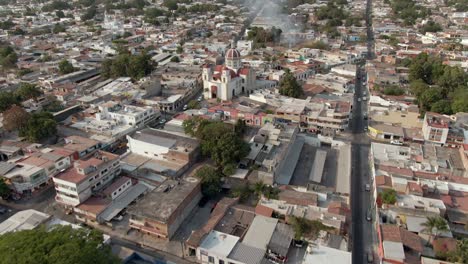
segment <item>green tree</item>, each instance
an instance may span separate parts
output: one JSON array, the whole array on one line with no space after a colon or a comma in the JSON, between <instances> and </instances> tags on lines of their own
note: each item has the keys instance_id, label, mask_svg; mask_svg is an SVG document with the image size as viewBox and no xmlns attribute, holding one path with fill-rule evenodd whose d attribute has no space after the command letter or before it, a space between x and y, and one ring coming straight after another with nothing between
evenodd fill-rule
<instances>
[{"instance_id":1,"label":"green tree","mask_svg":"<svg viewBox=\"0 0 468 264\"><path fill-rule=\"evenodd\" d=\"M248 155L250 148L248 144L242 140L240 136L234 130L234 126L220 122L209 121L198 117L183 121L183 125L185 133L196 137L200 140L202 154L211 158L220 169L230 164L235 164Z\"/></svg>"},{"instance_id":2,"label":"green tree","mask_svg":"<svg viewBox=\"0 0 468 264\"><path fill-rule=\"evenodd\" d=\"M168 8L168 9L173 11L178 9L178 4L177 0L164 0L163 5Z\"/></svg>"},{"instance_id":3,"label":"green tree","mask_svg":"<svg viewBox=\"0 0 468 264\"><path fill-rule=\"evenodd\" d=\"M178 47L177 45L176 53L179 54L183 53L184 51L183 47L179 45Z\"/></svg>"},{"instance_id":4,"label":"green tree","mask_svg":"<svg viewBox=\"0 0 468 264\"><path fill-rule=\"evenodd\" d=\"M430 235L428 242L428 245L434 237L435 239L440 233L441 232L445 232L449 230L447 222L442 217L438 216L434 217L430 216L428 216L425 223L420 224L424 227L424 231Z\"/></svg>"},{"instance_id":5,"label":"green tree","mask_svg":"<svg viewBox=\"0 0 468 264\"><path fill-rule=\"evenodd\" d=\"M92 5L86 11L81 17L81 20L84 21L91 20L95 17L97 13L97 9L96 6Z\"/></svg>"},{"instance_id":6,"label":"green tree","mask_svg":"<svg viewBox=\"0 0 468 264\"><path fill-rule=\"evenodd\" d=\"M261 181L259 181L255 183L254 188L254 192L257 196L259 199L260 197L263 193L263 192L266 187L266 185Z\"/></svg>"},{"instance_id":7,"label":"green tree","mask_svg":"<svg viewBox=\"0 0 468 264\"><path fill-rule=\"evenodd\" d=\"M438 23L431 20L424 24L423 26L420 31L421 31L422 34L426 34L426 32L438 32L443 30L442 26Z\"/></svg>"},{"instance_id":8,"label":"green tree","mask_svg":"<svg viewBox=\"0 0 468 264\"><path fill-rule=\"evenodd\" d=\"M200 103L196 100L192 100L190 101L189 101L188 105L187 105L189 109L200 109L201 107Z\"/></svg>"},{"instance_id":9,"label":"green tree","mask_svg":"<svg viewBox=\"0 0 468 264\"><path fill-rule=\"evenodd\" d=\"M65 15L63 11L61 10L57 10L59 11L55 11L57 12L55 13L58 18L65 18Z\"/></svg>"},{"instance_id":10,"label":"green tree","mask_svg":"<svg viewBox=\"0 0 468 264\"><path fill-rule=\"evenodd\" d=\"M19 135L23 137L32 142L36 142L46 138L48 138L56 135L57 131L56 125L57 125L56 121L53 118L52 114L45 112L36 113L32 114L26 125L19 131Z\"/></svg>"},{"instance_id":11,"label":"green tree","mask_svg":"<svg viewBox=\"0 0 468 264\"><path fill-rule=\"evenodd\" d=\"M222 188L222 174L217 169L206 165L199 169L198 169L194 176L198 177L201 181L202 187L202 191L204 195L211 198L214 197L220 193Z\"/></svg>"},{"instance_id":12,"label":"green tree","mask_svg":"<svg viewBox=\"0 0 468 264\"><path fill-rule=\"evenodd\" d=\"M248 200L252 193L252 190L248 184L243 184L242 186L236 187L233 189L232 194L235 197L239 197L239 202L244 203Z\"/></svg>"},{"instance_id":13,"label":"green tree","mask_svg":"<svg viewBox=\"0 0 468 264\"><path fill-rule=\"evenodd\" d=\"M385 189L381 194L382 202L386 204L390 204L391 205L396 203L397 199L397 194L395 190L391 189Z\"/></svg>"},{"instance_id":14,"label":"green tree","mask_svg":"<svg viewBox=\"0 0 468 264\"><path fill-rule=\"evenodd\" d=\"M11 189L9 187L6 183L4 178L0 178L0 197L5 198L3 199L8 198L11 193Z\"/></svg>"},{"instance_id":15,"label":"green tree","mask_svg":"<svg viewBox=\"0 0 468 264\"><path fill-rule=\"evenodd\" d=\"M237 134L241 136L247 131L247 125L245 120L243 119L237 119L234 129Z\"/></svg>"},{"instance_id":16,"label":"green tree","mask_svg":"<svg viewBox=\"0 0 468 264\"><path fill-rule=\"evenodd\" d=\"M75 71L75 69L72 64L68 60L64 59L59 63L59 72L62 74L66 74L71 73Z\"/></svg>"},{"instance_id":17,"label":"green tree","mask_svg":"<svg viewBox=\"0 0 468 264\"><path fill-rule=\"evenodd\" d=\"M67 31L66 30L66 28L61 24L55 24L54 28L53 28L52 32L55 34L59 33Z\"/></svg>"},{"instance_id":18,"label":"green tree","mask_svg":"<svg viewBox=\"0 0 468 264\"><path fill-rule=\"evenodd\" d=\"M172 62L179 63L180 62L180 58L178 56L174 56L169 60Z\"/></svg>"},{"instance_id":19,"label":"green tree","mask_svg":"<svg viewBox=\"0 0 468 264\"><path fill-rule=\"evenodd\" d=\"M151 57L145 53L138 55L132 55L128 53L122 51L119 55L112 59L105 60L101 66L101 75L106 78L124 77L127 76L137 80L151 73L154 67L154 65L151 60Z\"/></svg>"},{"instance_id":20,"label":"green tree","mask_svg":"<svg viewBox=\"0 0 468 264\"><path fill-rule=\"evenodd\" d=\"M12 68L16 67L17 58L18 58L16 53L12 47L8 45L0 45L0 66L4 67L5 68Z\"/></svg>"},{"instance_id":21,"label":"green tree","mask_svg":"<svg viewBox=\"0 0 468 264\"><path fill-rule=\"evenodd\" d=\"M434 102L431 107L430 110L432 112L440 113L449 115L453 113L452 110L452 105L450 101L448 100L439 100L441 101Z\"/></svg>"},{"instance_id":22,"label":"green tree","mask_svg":"<svg viewBox=\"0 0 468 264\"><path fill-rule=\"evenodd\" d=\"M99 264L111 264L120 262L117 257L111 254L110 246L103 244L102 233L95 230L85 229L74 229L70 226L58 226L49 231L44 227L32 230L27 230L7 233L0 236L0 263L40 263L57 264L67 262L65 263L84 264L92 263Z\"/></svg>"},{"instance_id":23,"label":"green tree","mask_svg":"<svg viewBox=\"0 0 468 264\"><path fill-rule=\"evenodd\" d=\"M27 100L32 99L36 100L37 98L43 94L42 92L36 85L28 83L21 83L19 87L15 92L16 95L24 101Z\"/></svg>"},{"instance_id":24,"label":"green tree","mask_svg":"<svg viewBox=\"0 0 468 264\"><path fill-rule=\"evenodd\" d=\"M17 104L20 102L18 96L11 92L0 91L0 112L2 112L6 110L12 106L12 105Z\"/></svg>"},{"instance_id":25,"label":"green tree","mask_svg":"<svg viewBox=\"0 0 468 264\"><path fill-rule=\"evenodd\" d=\"M298 82L292 73L291 73L288 69L282 78L279 84L279 93L282 95L297 98L301 97L304 93L302 87Z\"/></svg>"}]
</instances>

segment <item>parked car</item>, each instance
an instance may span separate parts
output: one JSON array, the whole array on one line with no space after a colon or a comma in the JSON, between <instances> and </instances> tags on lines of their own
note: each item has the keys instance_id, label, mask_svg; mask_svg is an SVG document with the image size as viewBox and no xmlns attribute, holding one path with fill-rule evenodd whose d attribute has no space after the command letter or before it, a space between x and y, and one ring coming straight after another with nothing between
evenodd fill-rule
<instances>
[{"instance_id":1,"label":"parked car","mask_svg":"<svg viewBox=\"0 0 468 264\"><path fill-rule=\"evenodd\" d=\"M369 192L370 190L370 184L365 184L365 190Z\"/></svg>"},{"instance_id":2,"label":"parked car","mask_svg":"<svg viewBox=\"0 0 468 264\"><path fill-rule=\"evenodd\" d=\"M166 119L161 119L159 122L159 124L165 124L166 123Z\"/></svg>"},{"instance_id":3,"label":"parked car","mask_svg":"<svg viewBox=\"0 0 468 264\"><path fill-rule=\"evenodd\" d=\"M184 111L188 109L188 105L184 105L183 108Z\"/></svg>"},{"instance_id":4,"label":"parked car","mask_svg":"<svg viewBox=\"0 0 468 264\"><path fill-rule=\"evenodd\" d=\"M197 100L199 102L201 102L203 100L203 96L199 96Z\"/></svg>"},{"instance_id":5,"label":"parked car","mask_svg":"<svg viewBox=\"0 0 468 264\"><path fill-rule=\"evenodd\" d=\"M370 209L368 209L366 215L366 220L368 221L372 221L372 214Z\"/></svg>"},{"instance_id":6,"label":"parked car","mask_svg":"<svg viewBox=\"0 0 468 264\"><path fill-rule=\"evenodd\" d=\"M367 262L370 263L374 263L374 256L372 251L371 249L368 253L367 251Z\"/></svg>"},{"instance_id":7,"label":"parked car","mask_svg":"<svg viewBox=\"0 0 468 264\"><path fill-rule=\"evenodd\" d=\"M0 206L0 214L3 214L7 212L8 210L9 209L3 206Z\"/></svg>"},{"instance_id":8,"label":"parked car","mask_svg":"<svg viewBox=\"0 0 468 264\"><path fill-rule=\"evenodd\" d=\"M304 245L304 241L302 240L294 240L294 242L293 242L295 247L302 248Z\"/></svg>"}]
</instances>

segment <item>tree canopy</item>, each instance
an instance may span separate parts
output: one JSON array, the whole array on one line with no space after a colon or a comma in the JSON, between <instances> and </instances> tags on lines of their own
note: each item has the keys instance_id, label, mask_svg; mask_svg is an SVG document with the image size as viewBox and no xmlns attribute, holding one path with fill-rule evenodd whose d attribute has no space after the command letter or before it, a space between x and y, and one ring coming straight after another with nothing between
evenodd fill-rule
<instances>
[{"instance_id":1,"label":"tree canopy","mask_svg":"<svg viewBox=\"0 0 468 264\"><path fill-rule=\"evenodd\" d=\"M74 229L69 226L59 226L48 231L42 227L37 229L6 233L0 236L0 263L32 263L55 264L63 263L86 264L90 263L99 264L108 264L119 263L118 258L112 254L109 246L103 244L102 233L95 230L83 229Z\"/></svg>"},{"instance_id":2,"label":"tree canopy","mask_svg":"<svg viewBox=\"0 0 468 264\"><path fill-rule=\"evenodd\" d=\"M57 124L53 117L51 113L45 112L36 113L32 114L25 126L19 130L19 135L26 138L28 141L35 142L39 141L43 139L48 138L52 136L55 136L57 132L57 127L56 129Z\"/></svg>"},{"instance_id":3,"label":"tree canopy","mask_svg":"<svg viewBox=\"0 0 468 264\"><path fill-rule=\"evenodd\" d=\"M12 68L16 67L16 64L18 57L16 53L12 47L8 45L4 45L0 44L0 66L4 67L5 68Z\"/></svg>"},{"instance_id":4,"label":"tree canopy","mask_svg":"<svg viewBox=\"0 0 468 264\"><path fill-rule=\"evenodd\" d=\"M430 10L424 7L419 5L413 0L391 0L390 5L392 9L394 16L399 19L403 20L404 25L408 26L410 25L414 25L417 19L419 18L423 19L430 15Z\"/></svg>"},{"instance_id":5,"label":"tree canopy","mask_svg":"<svg viewBox=\"0 0 468 264\"><path fill-rule=\"evenodd\" d=\"M386 189L380 194L382 199L383 203L388 204L395 204L397 196L397 194L395 190L391 189Z\"/></svg>"},{"instance_id":6,"label":"tree canopy","mask_svg":"<svg viewBox=\"0 0 468 264\"><path fill-rule=\"evenodd\" d=\"M62 74L66 74L71 73L75 71L75 69L71 63L68 60L64 59L59 63L59 72Z\"/></svg>"},{"instance_id":7,"label":"tree canopy","mask_svg":"<svg viewBox=\"0 0 468 264\"><path fill-rule=\"evenodd\" d=\"M421 113L428 111L432 111L445 114L450 114L458 112L466 112L468 109L468 84L468 73L464 72L461 67L445 65L439 57L431 56L425 53L421 53L409 63L409 69L410 89L415 96L419 104Z\"/></svg>"},{"instance_id":8,"label":"tree canopy","mask_svg":"<svg viewBox=\"0 0 468 264\"><path fill-rule=\"evenodd\" d=\"M3 199L8 198L11 192L11 190L3 178L0 178L0 197L5 198Z\"/></svg>"},{"instance_id":9,"label":"tree canopy","mask_svg":"<svg viewBox=\"0 0 468 264\"><path fill-rule=\"evenodd\" d=\"M275 42L279 42L281 36L282 30L278 28L272 27L271 29L267 30L261 27L253 27L248 30L248 32L247 39L253 41L255 47L263 47L267 43Z\"/></svg>"},{"instance_id":10,"label":"tree canopy","mask_svg":"<svg viewBox=\"0 0 468 264\"><path fill-rule=\"evenodd\" d=\"M137 80L151 73L154 67L154 65L151 60L151 57L145 53L138 55L132 55L128 53L122 53L111 59L105 60L102 65L101 71L101 75L107 78L114 77L123 77L127 76Z\"/></svg>"},{"instance_id":11,"label":"tree canopy","mask_svg":"<svg viewBox=\"0 0 468 264\"><path fill-rule=\"evenodd\" d=\"M195 174L196 177L200 178L202 186L202 193L206 196L211 198L216 196L217 195L221 192L222 181L221 181L223 176L221 172L215 168L206 165L197 170Z\"/></svg>"},{"instance_id":12,"label":"tree canopy","mask_svg":"<svg viewBox=\"0 0 468 264\"><path fill-rule=\"evenodd\" d=\"M30 117L29 113L26 112L22 107L15 105L11 107L3 113L3 124L4 128L8 131L12 131L22 129L26 126Z\"/></svg>"},{"instance_id":13,"label":"tree canopy","mask_svg":"<svg viewBox=\"0 0 468 264\"><path fill-rule=\"evenodd\" d=\"M279 93L282 95L297 98L301 97L304 94L302 86L300 85L294 75L293 75L288 69L282 78L279 84Z\"/></svg>"},{"instance_id":14,"label":"tree canopy","mask_svg":"<svg viewBox=\"0 0 468 264\"><path fill-rule=\"evenodd\" d=\"M241 135L235 132L235 128L231 125L222 122L206 120L198 117L194 117L183 122L184 131L188 134L197 137L200 141L202 154L209 157L215 162L218 167L223 168L227 166L235 164L248 155L250 148L248 144L242 140Z\"/></svg>"}]
</instances>

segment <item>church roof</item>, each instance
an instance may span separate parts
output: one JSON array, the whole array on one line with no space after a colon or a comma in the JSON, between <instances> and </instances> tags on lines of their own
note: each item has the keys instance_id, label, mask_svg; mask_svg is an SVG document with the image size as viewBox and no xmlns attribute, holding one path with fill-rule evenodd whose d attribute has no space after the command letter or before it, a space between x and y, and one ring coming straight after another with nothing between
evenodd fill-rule
<instances>
[{"instance_id":1,"label":"church roof","mask_svg":"<svg viewBox=\"0 0 468 264\"><path fill-rule=\"evenodd\" d=\"M229 49L226 53L226 59L230 59L239 58L241 57L240 53L237 49L233 48L231 49Z\"/></svg>"}]
</instances>

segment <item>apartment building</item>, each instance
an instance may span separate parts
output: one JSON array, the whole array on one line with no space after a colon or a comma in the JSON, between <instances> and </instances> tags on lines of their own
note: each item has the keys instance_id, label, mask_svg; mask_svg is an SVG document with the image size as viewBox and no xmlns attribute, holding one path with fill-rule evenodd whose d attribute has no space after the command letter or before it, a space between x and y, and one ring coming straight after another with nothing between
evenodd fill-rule
<instances>
[{"instance_id":1,"label":"apartment building","mask_svg":"<svg viewBox=\"0 0 468 264\"><path fill-rule=\"evenodd\" d=\"M81 159L74 162L73 166L65 171L56 175L53 179L56 191L56 200L61 203L67 206L77 206L89 198L93 192L99 190L112 180L116 176L120 174L120 169L119 156L100 150L90 156Z\"/></svg>"},{"instance_id":2,"label":"apartment building","mask_svg":"<svg viewBox=\"0 0 468 264\"><path fill-rule=\"evenodd\" d=\"M326 134L333 132L341 132L348 128L350 119L351 111L351 105L349 102L339 101L330 101L323 103L312 103L307 106L308 109L305 114L303 120L303 124L311 131L316 132L320 132Z\"/></svg>"},{"instance_id":3,"label":"apartment building","mask_svg":"<svg viewBox=\"0 0 468 264\"><path fill-rule=\"evenodd\" d=\"M449 132L449 127L450 119L442 115L435 113L427 112L425 115L422 129L425 140L434 143L442 145L446 143Z\"/></svg>"}]
</instances>

